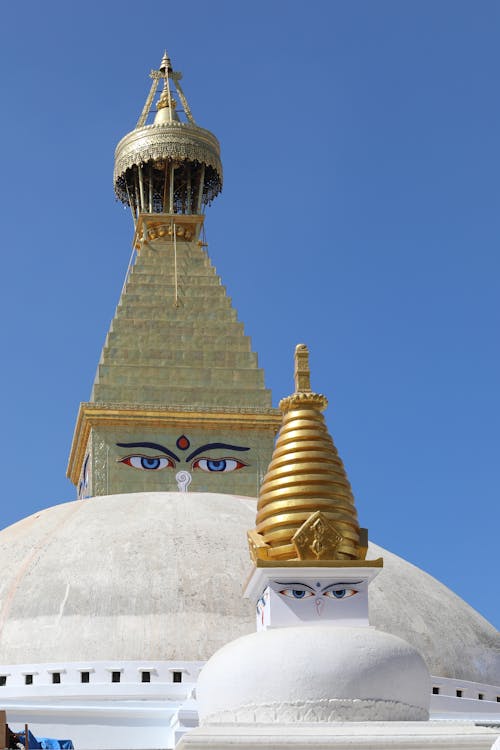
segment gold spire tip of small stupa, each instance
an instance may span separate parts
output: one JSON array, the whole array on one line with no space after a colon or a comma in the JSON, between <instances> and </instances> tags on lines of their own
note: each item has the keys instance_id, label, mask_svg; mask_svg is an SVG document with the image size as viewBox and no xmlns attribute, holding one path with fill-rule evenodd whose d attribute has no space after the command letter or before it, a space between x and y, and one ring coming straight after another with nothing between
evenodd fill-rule
<instances>
[{"instance_id":1,"label":"gold spire tip of small stupa","mask_svg":"<svg viewBox=\"0 0 500 750\"><path fill-rule=\"evenodd\" d=\"M328 403L326 397L311 390L308 347L300 343L295 350L295 393L279 402L283 420L269 467L260 490L257 509L256 528L249 532L250 553L254 561L261 560L292 563L302 561L330 561L336 566L364 560L366 553L366 534L359 526L352 491L343 465L328 431L322 413Z\"/></svg>"},{"instance_id":2,"label":"gold spire tip of small stupa","mask_svg":"<svg viewBox=\"0 0 500 750\"><path fill-rule=\"evenodd\" d=\"M281 400L279 406L283 414L295 406L308 404L322 411L328 406L328 399L322 394L312 392L310 381L309 354L308 347L304 344L299 344L295 347L294 366L295 393Z\"/></svg>"},{"instance_id":3,"label":"gold spire tip of small stupa","mask_svg":"<svg viewBox=\"0 0 500 750\"><path fill-rule=\"evenodd\" d=\"M296 344L294 362L295 363L294 372L295 392L307 392L311 391L310 379L309 352L307 346L304 344Z\"/></svg>"}]
</instances>

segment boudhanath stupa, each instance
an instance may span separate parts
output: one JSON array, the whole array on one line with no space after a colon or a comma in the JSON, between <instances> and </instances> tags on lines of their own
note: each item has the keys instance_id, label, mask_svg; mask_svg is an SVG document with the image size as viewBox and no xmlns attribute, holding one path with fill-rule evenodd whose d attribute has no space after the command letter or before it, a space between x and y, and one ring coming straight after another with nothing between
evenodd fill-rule
<instances>
[{"instance_id":1,"label":"boudhanath stupa","mask_svg":"<svg viewBox=\"0 0 500 750\"><path fill-rule=\"evenodd\" d=\"M133 251L122 292L103 347L89 401L80 403L67 471L76 488L77 499L36 513L0 531L0 557L3 573L0 594L0 703L13 730L28 725L35 736L68 737L82 750L244 748L491 748L500 733L500 647L498 631L444 585L410 563L373 543L361 523L347 475L321 413L327 398L312 390L307 347L299 344L295 353L295 391L275 409L249 340L206 250L204 212L221 191L223 179L219 141L195 121L176 70L165 52L158 69L151 72L151 88L135 127L117 144L113 185L118 199L131 210Z\"/></svg>"}]
</instances>

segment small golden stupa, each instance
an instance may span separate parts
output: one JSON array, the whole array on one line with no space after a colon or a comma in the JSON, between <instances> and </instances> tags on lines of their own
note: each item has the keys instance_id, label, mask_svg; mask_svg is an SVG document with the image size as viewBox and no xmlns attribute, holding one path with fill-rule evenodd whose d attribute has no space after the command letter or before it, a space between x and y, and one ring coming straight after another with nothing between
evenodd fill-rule
<instances>
[{"instance_id":1,"label":"small golden stupa","mask_svg":"<svg viewBox=\"0 0 500 750\"><path fill-rule=\"evenodd\" d=\"M283 415L282 425L268 470L261 487L257 508L256 527L248 533L250 552L254 563L263 562L292 565L304 565L307 560L310 565L372 565L366 559L368 531L359 527L353 494L343 465L328 431L322 413L328 403L325 396L311 391L310 383L309 354L306 344L298 344L295 350L295 393L281 401L279 405Z\"/></svg>"}]
</instances>

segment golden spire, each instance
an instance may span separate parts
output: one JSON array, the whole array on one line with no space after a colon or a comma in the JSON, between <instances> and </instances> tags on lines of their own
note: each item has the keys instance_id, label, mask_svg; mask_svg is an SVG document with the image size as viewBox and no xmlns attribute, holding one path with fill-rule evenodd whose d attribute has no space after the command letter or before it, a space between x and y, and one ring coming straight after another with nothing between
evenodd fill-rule
<instances>
[{"instance_id":1,"label":"golden spire","mask_svg":"<svg viewBox=\"0 0 500 750\"><path fill-rule=\"evenodd\" d=\"M284 419L268 470L261 488L257 508L256 528L248 533L252 560L285 561L336 561L336 566L341 561L364 560L366 553L366 530L359 528L353 495L344 467L326 427L322 412L327 406L327 397L311 391L308 348L303 344L298 344L295 351L295 393L279 402Z\"/></svg>"},{"instance_id":2,"label":"golden spire","mask_svg":"<svg viewBox=\"0 0 500 750\"><path fill-rule=\"evenodd\" d=\"M118 199L130 207L139 240L133 244L138 250L145 238L151 239L144 229L144 217L156 214L203 216L205 209L222 190L222 170L219 141L212 133L196 124L180 82L182 78L181 72L173 70L170 58L165 51L159 69L151 71L152 84L141 114L135 128L121 139L116 148L114 175L115 193ZM153 118L153 103L158 87L162 82L163 86ZM174 93L179 98L179 108Z\"/></svg>"},{"instance_id":3,"label":"golden spire","mask_svg":"<svg viewBox=\"0 0 500 750\"><path fill-rule=\"evenodd\" d=\"M169 80L173 73L171 62L166 50L165 51L160 65L159 72L164 76L163 89L159 99L156 105L157 113L154 120L154 124L160 124L167 121L180 121L176 111L177 104L171 93ZM168 114L160 111L169 108Z\"/></svg>"}]
</instances>

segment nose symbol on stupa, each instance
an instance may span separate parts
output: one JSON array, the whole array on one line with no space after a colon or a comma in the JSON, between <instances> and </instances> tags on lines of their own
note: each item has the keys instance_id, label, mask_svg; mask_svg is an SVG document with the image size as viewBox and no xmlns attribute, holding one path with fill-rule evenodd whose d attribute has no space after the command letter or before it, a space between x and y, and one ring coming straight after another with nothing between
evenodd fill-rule
<instances>
[{"instance_id":1,"label":"nose symbol on stupa","mask_svg":"<svg viewBox=\"0 0 500 750\"><path fill-rule=\"evenodd\" d=\"M192 479L191 475L188 471L182 470L176 474L175 478L177 483L178 489L181 492L187 492Z\"/></svg>"}]
</instances>

